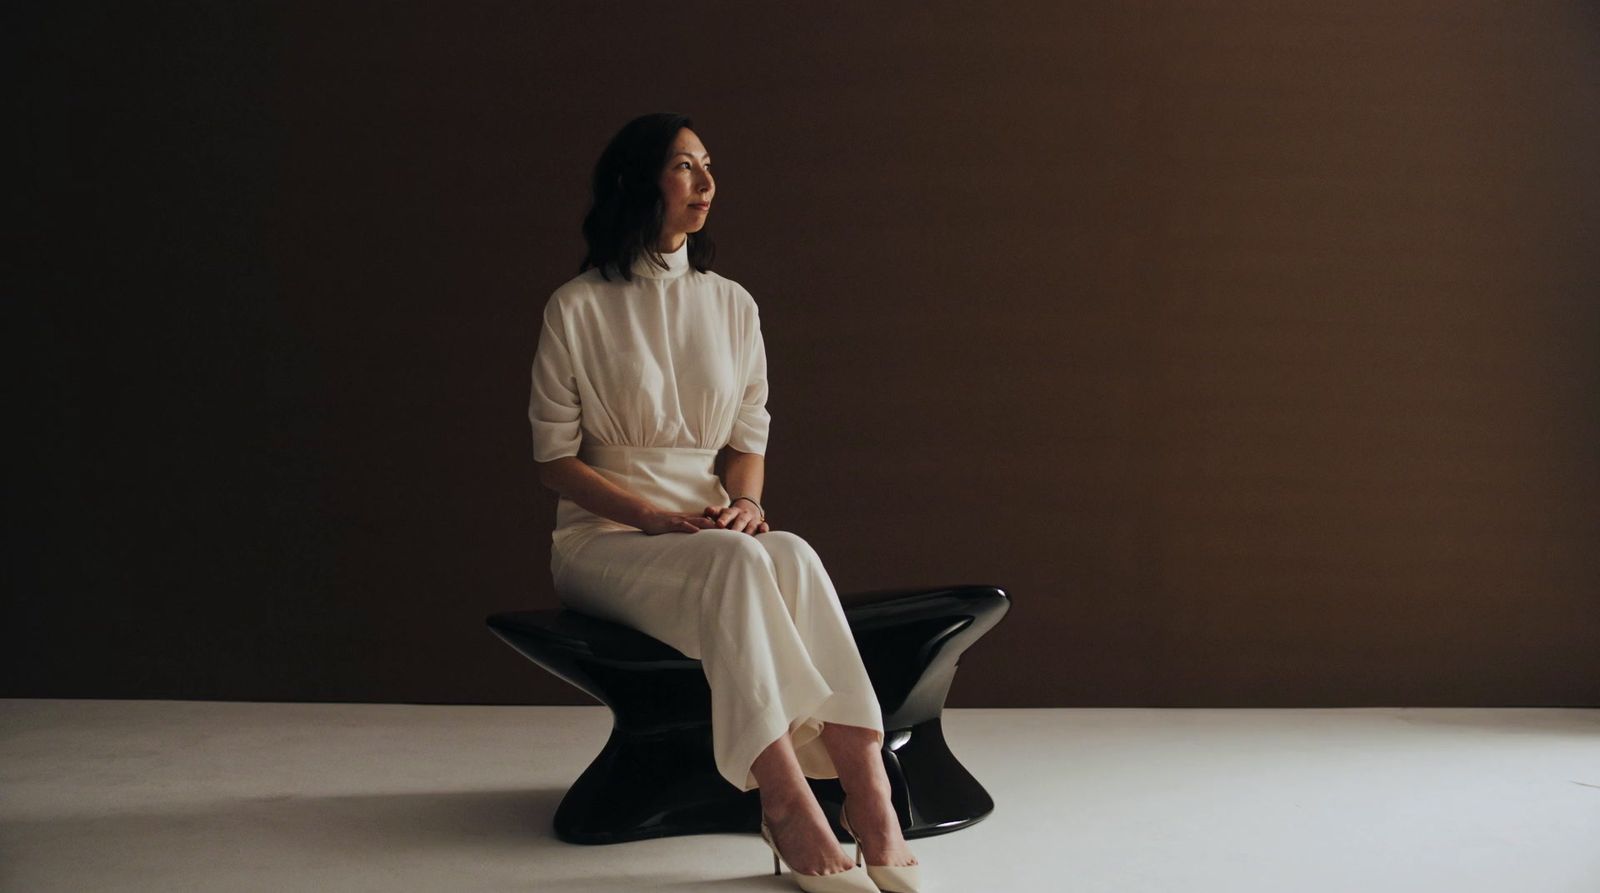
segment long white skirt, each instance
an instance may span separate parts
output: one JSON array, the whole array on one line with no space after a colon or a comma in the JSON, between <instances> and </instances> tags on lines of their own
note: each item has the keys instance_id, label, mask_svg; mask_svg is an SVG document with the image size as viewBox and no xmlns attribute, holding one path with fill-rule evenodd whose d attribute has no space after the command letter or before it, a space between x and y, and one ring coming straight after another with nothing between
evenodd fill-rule
<instances>
[{"instance_id":1,"label":"long white skirt","mask_svg":"<svg viewBox=\"0 0 1600 893\"><path fill-rule=\"evenodd\" d=\"M824 722L866 727L884 735L881 710L834 588L817 554L802 537L784 530L755 535L719 529L653 535L614 525L556 541L551 560L558 597L572 609L633 627L701 661L711 691L714 758L720 774L743 792L759 787L749 768L759 754L784 734L790 738L804 775L814 778L838 778L838 772L819 737ZM712 500L674 510L697 511L725 499Z\"/></svg>"}]
</instances>

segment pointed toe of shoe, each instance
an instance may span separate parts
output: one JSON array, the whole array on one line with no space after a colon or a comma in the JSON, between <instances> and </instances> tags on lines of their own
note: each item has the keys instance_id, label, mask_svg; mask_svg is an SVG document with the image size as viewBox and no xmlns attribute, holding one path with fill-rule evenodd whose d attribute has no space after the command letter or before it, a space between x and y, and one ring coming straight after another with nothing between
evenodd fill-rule
<instances>
[{"instance_id":1,"label":"pointed toe of shoe","mask_svg":"<svg viewBox=\"0 0 1600 893\"><path fill-rule=\"evenodd\" d=\"M871 880L882 893L923 893L918 865L902 866L869 866L867 871Z\"/></svg>"},{"instance_id":2,"label":"pointed toe of shoe","mask_svg":"<svg viewBox=\"0 0 1600 893\"><path fill-rule=\"evenodd\" d=\"M853 867L845 871L827 875L816 876L812 875L791 874L798 882L802 890L808 893L879 893L879 889L866 871L860 867Z\"/></svg>"}]
</instances>

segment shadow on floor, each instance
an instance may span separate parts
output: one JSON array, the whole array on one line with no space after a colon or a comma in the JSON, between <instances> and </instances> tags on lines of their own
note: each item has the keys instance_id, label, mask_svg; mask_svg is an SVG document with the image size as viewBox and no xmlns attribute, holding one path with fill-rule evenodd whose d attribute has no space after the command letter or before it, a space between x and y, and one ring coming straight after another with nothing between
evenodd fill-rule
<instances>
[{"instance_id":1,"label":"shadow on floor","mask_svg":"<svg viewBox=\"0 0 1600 893\"><path fill-rule=\"evenodd\" d=\"M1394 715L1400 721L1419 727L1438 727L1442 729L1474 728L1486 734L1588 738L1600 737L1600 708L1523 708L1509 707L1488 709L1478 708L1399 708Z\"/></svg>"},{"instance_id":2,"label":"shadow on floor","mask_svg":"<svg viewBox=\"0 0 1600 893\"><path fill-rule=\"evenodd\" d=\"M595 868L606 864L613 847L579 847L556 839L550 824L565 789L524 789L298 797L290 795L227 799L204 804L155 806L148 810L5 820L0 829L8 853L21 859L11 879L50 877L45 889L74 889L74 880L140 876L147 885L126 889L160 889L228 879L227 889L336 887L391 878L393 889L437 889L435 877L448 876L453 889L523 888L570 893L601 893L636 888L646 880L636 871L597 876ZM709 880L703 876L674 878L669 871L648 879L649 889L773 890L794 889L792 879L753 872L753 876ZM751 845L753 866L767 860Z\"/></svg>"},{"instance_id":3,"label":"shadow on floor","mask_svg":"<svg viewBox=\"0 0 1600 893\"><path fill-rule=\"evenodd\" d=\"M204 831L206 836L225 837L236 833L255 841L270 835L278 844L360 850L473 846L567 846L556 839L550 824L564 789L511 790L363 794L305 797L290 795L230 798L202 804L156 806L147 811L130 811L41 819L14 819L4 822L11 834L49 834L101 841L186 836Z\"/></svg>"}]
</instances>

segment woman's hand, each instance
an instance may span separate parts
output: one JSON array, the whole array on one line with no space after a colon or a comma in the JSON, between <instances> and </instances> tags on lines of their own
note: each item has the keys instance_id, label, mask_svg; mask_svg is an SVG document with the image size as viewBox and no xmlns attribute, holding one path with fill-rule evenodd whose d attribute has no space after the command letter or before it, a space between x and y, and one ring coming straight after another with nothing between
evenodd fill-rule
<instances>
[{"instance_id":1,"label":"woman's hand","mask_svg":"<svg viewBox=\"0 0 1600 893\"><path fill-rule=\"evenodd\" d=\"M692 513L661 511L655 511L645 517L644 524L640 526L640 530L649 535L653 535L674 532L692 532L717 526L715 521L705 516Z\"/></svg>"},{"instance_id":2,"label":"woman's hand","mask_svg":"<svg viewBox=\"0 0 1600 893\"><path fill-rule=\"evenodd\" d=\"M704 512L705 518L711 520L713 526L740 532L747 532L753 535L768 532L771 528L750 505L747 501L741 499L728 506L719 507L707 506Z\"/></svg>"}]
</instances>

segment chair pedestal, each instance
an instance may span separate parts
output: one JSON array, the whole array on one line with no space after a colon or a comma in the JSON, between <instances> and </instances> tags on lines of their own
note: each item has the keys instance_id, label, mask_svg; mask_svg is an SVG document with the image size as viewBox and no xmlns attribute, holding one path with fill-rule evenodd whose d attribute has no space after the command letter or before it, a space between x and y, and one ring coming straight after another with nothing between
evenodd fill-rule
<instances>
[{"instance_id":1,"label":"chair pedestal","mask_svg":"<svg viewBox=\"0 0 1600 893\"><path fill-rule=\"evenodd\" d=\"M521 654L611 707L615 725L603 749L566 793L553 819L557 837L571 843L600 844L688 834L758 831L760 814L759 791L740 792L717 772L711 747L710 692L699 662L636 630L569 610L499 613L487 618L492 630ZM960 586L862 593L841 600L883 711L886 732L883 753L893 801L907 839L945 833L976 823L993 811L993 800L948 749L939 720L959 656L1000 619L1010 604L1004 592L992 586ZM844 793L836 779L807 779L838 834L845 839L836 819Z\"/></svg>"},{"instance_id":2,"label":"chair pedestal","mask_svg":"<svg viewBox=\"0 0 1600 893\"><path fill-rule=\"evenodd\" d=\"M747 830L759 825L759 800L737 791L719 774L712 758L710 725L672 730L656 734L633 734L614 728L604 748L568 791L554 815L557 837L572 843L601 844L666 836Z\"/></svg>"}]
</instances>

